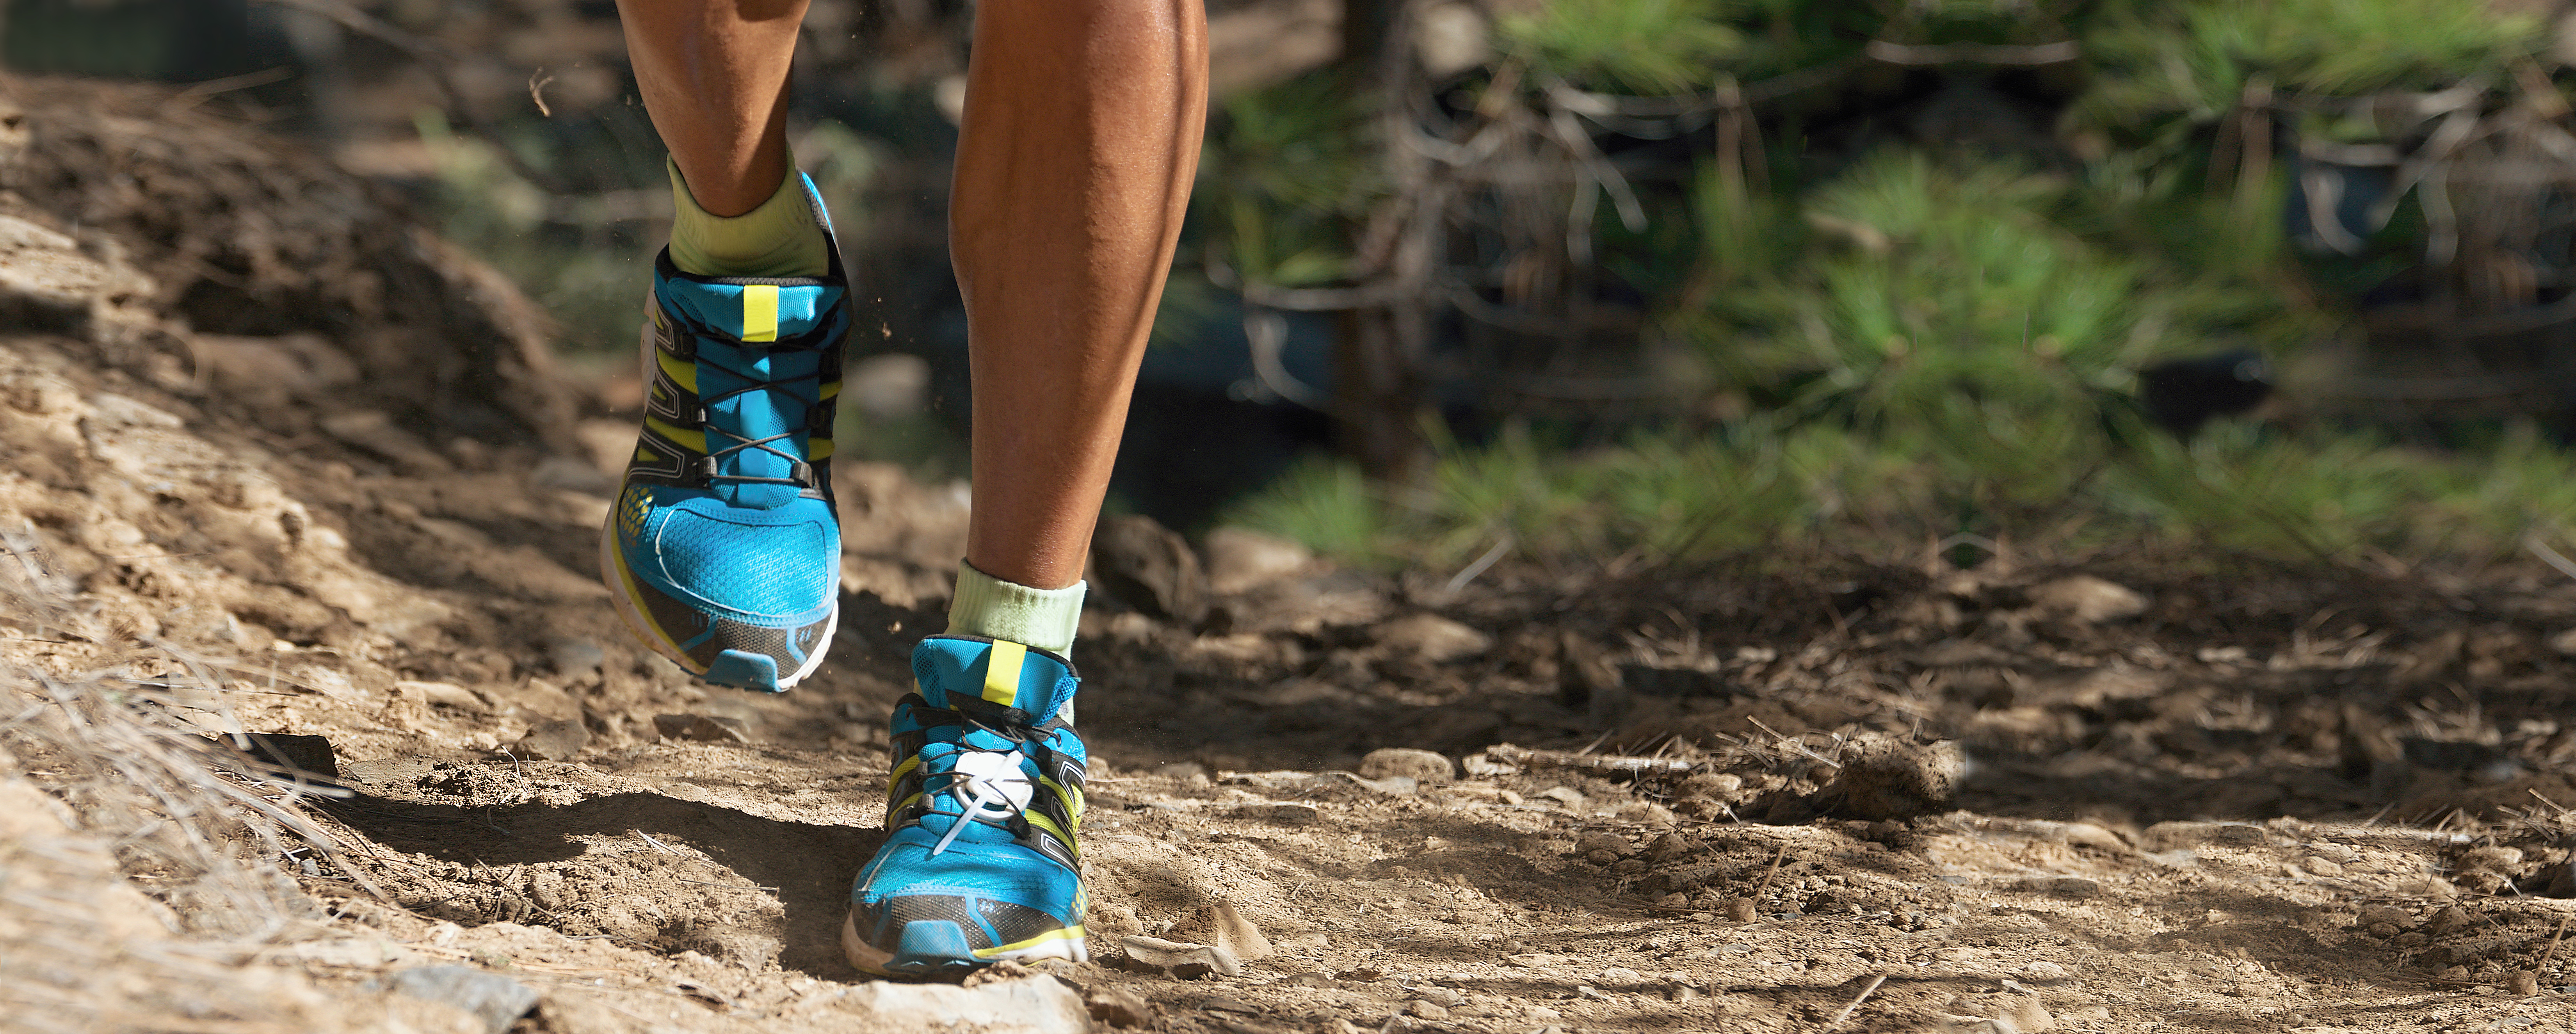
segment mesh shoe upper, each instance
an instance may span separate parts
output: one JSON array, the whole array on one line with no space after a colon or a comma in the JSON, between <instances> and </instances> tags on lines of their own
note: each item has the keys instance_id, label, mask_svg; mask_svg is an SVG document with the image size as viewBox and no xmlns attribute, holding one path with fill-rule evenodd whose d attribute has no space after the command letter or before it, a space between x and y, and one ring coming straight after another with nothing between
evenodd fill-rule
<instances>
[{"instance_id":1,"label":"mesh shoe upper","mask_svg":"<svg viewBox=\"0 0 2576 1034\"><path fill-rule=\"evenodd\" d=\"M666 250L656 263L649 334L647 414L602 551L622 611L649 645L709 680L765 690L783 689L816 665L838 610L839 530L830 490L831 422L839 388L842 347L850 325L848 292L835 251L828 276L817 278L734 278L694 276L676 269Z\"/></svg>"},{"instance_id":2,"label":"mesh shoe upper","mask_svg":"<svg viewBox=\"0 0 2576 1034\"><path fill-rule=\"evenodd\" d=\"M1011 643L966 636L933 636L915 648L914 669L919 691L898 704L892 729L895 768L889 782L888 841L863 869L853 890L853 960L865 968L911 972L906 965L929 965L920 975L935 975L941 960L906 959L906 930L917 923L955 923L973 957L946 960L960 966L1028 952L1079 958L1085 900L1076 845L1088 754L1066 720L1078 678L1063 657Z\"/></svg>"}]
</instances>

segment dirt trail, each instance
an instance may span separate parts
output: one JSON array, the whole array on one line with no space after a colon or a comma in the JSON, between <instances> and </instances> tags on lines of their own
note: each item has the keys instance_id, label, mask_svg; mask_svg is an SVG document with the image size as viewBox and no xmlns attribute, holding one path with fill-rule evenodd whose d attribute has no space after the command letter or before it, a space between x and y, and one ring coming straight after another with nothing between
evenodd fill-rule
<instances>
[{"instance_id":1,"label":"dirt trail","mask_svg":"<svg viewBox=\"0 0 2576 1034\"><path fill-rule=\"evenodd\" d=\"M1030 1008L995 1019L1183 1031L2571 1030L2576 947L2558 946L2576 891L2568 852L2576 589L2543 572L2316 574L2229 560L2146 555L1955 573L1826 558L1797 576L1710 569L1612 577L1503 566L1452 595L1443 580L1338 571L1277 544L1230 535L1209 547L1208 613L1184 625L1103 596L1084 622L1082 725L1098 756L1086 840L1097 961L974 989L985 1005L1055 979L1084 989L1092 1022ZM352 1002L374 1002L399 972L451 962L505 975L541 996L520 1032L918 1030L840 960L833 941L851 874L877 843L886 715L913 639L936 628L964 524L962 493L877 466L841 470L848 596L830 663L786 697L706 689L626 640L589 568L611 475L565 442L622 450L623 422L524 401L547 374L521 343L460 359L449 403L406 410L355 339L505 324L471 264L415 264L435 298L268 333L204 334L188 314L226 312L189 265L186 241L81 215L89 180L48 193L21 184L0 208L0 388L0 540L80 602L84 628L0 627L0 660L163 682L213 672L193 718L209 731L324 736L349 798L321 807L343 850L284 863L326 920L238 966ZM1121 945L1131 936L1236 948L1241 972L1181 977ZM372 1030L481 1029L417 1008Z\"/></svg>"}]
</instances>

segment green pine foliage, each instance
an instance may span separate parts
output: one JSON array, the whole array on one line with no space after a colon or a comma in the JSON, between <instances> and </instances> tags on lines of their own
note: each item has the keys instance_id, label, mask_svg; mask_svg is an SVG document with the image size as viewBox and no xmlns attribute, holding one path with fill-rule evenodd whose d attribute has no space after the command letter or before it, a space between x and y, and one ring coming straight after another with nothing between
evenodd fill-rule
<instances>
[{"instance_id":1,"label":"green pine foliage","mask_svg":"<svg viewBox=\"0 0 2576 1034\"><path fill-rule=\"evenodd\" d=\"M1554 0L1534 11L1504 16L1498 27L1504 46L1537 69L1584 87L1648 95L1677 94L1705 88L1749 47L1747 38L1727 21L1744 13L1726 0Z\"/></svg>"},{"instance_id":2,"label":"green pine foliage","mask_svg":"<svg viewBox=\"0 0 2576 1034\"><path fill-rule=\"evenodd\" d=\"M2523 427L2466 452L2408 448L2370 430L2222 422L2187 442L2146 426L2131 398L2137 370L2159 360L2252 345L2283 359L2345 331L2322 274L2291 249L2279 215L2288 183L2281 162L2211 176L2215 128L2252 81L2292 94L2435 89L2504 70L2542 47L2537 22L2468 5L2424 6L2392 0L2283 0L2271 3L2102 4L2054 28L2081 36L2094 77L2062 128L2086 159L2069 171L1887 146L1819 180L1750 187L1742 171L1703 159L1688 189L1695 270L1630 282L1668 284L1656 333L1695 345L1751 415L1723 424L1640 431L1611 447L1566 448L1523 426L1479 447L1446 446L1435 474L1419 486L1370 485L1349 468L1319 463L1236 510L1234 519L1298 537L1339 556L1376 565L1458 570L1501 543L1518 555L1629 561L1796 555L1774 547L1792 540L1857 551L1919 549L1926 540L1962 530L2081 549L2153 541L2335 564L2434 555L2493 557L2576 531L2575 455ZM1902 27L1873 5L1748 2L1722 6L1585 0L1499 27L1508 54L1590 90L1677 93L1834 60L1854 48L1791 38L1781 27L1838 25L1912 44L2045 42L2016 4L1908 4ZM2361 141L2373 130L2312 119L2306 129ZM1682 40L1663 54L1641 41Z\"/></svg>"},{"instance_id":3,"label":"green pine foliage","mask_svg":"<svg viewBox=\"0 0 2576 1034\"><path fill-rule=\"evenodd\" d=\"M2498 72L2547 48L2547 25L2535 15L2497 11L2483 3L2424 3L2404 0L2130 0L2089 22L2083 41L2098 84L2079 111L2086 119L2105 126L2147 127L2177 114L2199 122L2213 121L2237 105L2247 85L2259 77L2280 90L2348 97L2387 90L2436 90Z\"/></svg>"}]
</instances>

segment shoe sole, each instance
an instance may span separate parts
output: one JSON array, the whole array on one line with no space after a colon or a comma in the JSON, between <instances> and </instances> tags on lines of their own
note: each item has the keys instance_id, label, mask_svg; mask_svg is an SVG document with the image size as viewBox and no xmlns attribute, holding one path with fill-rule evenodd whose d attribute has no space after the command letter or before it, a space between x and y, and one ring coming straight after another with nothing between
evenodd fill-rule
<instances>
[{"instance_id":1,"label":"shoe sole","mask_svg":"<svg viewBox=\"0 0 2576 1034\"><path fill-rule=\"evenodd\" d=\"M1087 940L1078 927L1068 936L1048 938L1021 948L977 950L966 957L902 959L869 943L858 933L855 911L845 917L840 940L848 961L861 972L875 977L953 981L1000 961L1030 961L1044 959L1061 959L1077 963L1088 962Z\"/></svg>"},{"instance_id":2,"label":"shoe sole","mask_svg":"<svg viewBox=\"0 0 2576 1034\"><path fill-rule=\"evenodd\" d=\"M616 544L614 523L602 526L600 538L600 559L602 576L610 590L616 609L631 635L652 651L670 660L703 682L758 692L786 692L818 669L835 639L839 612L836 587L833 606L814 651L793 674L779 679L774 690L712 682L687 656L665 641L665 637L655 634L627 587L630 576Z\"/></svg>"}]
</instances>

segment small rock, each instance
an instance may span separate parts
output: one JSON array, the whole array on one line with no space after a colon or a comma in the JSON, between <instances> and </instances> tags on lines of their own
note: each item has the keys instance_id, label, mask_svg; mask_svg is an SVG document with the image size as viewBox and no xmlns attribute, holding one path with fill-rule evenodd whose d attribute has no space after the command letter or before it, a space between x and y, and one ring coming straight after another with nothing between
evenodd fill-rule
<instances>
[{"instance_id":1,"label":"small rock","mask_svg":"<svg viewBox=\"0 0 2576 1034\"><path fill-rule=\"evenodd\" d=\"M531 759L550 761L569 761L588 745L592 734L581 720L567 719L542 723L533 727L513 748L513 755Z\"/></svg>"},{"instance_id":2,"label":"small rock","mask_svg":"<svg viewBox=\"0 0 2576 1034\"><path fill-rule=\"evenodd\" d=\"M1628 987L1642 983L1644 978L1638 971L1624 967L1611 967L1600 971L1595 981L1601 986Z\"/></svg>"},{"instance_id":3,"label":"small rock","mask_svg":"<svg viewBox=\"0 0 2576 1034\"><path fill-rule=\"evenodd\" d=\"M2401 908L2381 905L2366 907L2361 911L2358 921L2359 925L2366 927L2379 924L2386 924L2400 931L2412 930L2419 922L2412 914Z\"/></svg>"},{"instance_id":4,"label":"small rock","mask_svg":"<svg viewBox=\"0 0 2576 1034\"><path fill-rule=\"evenodd\" d=\"M1269 956L1274 949L1262 930L1247 918L1230 902L1221 901L1201 909L1186 920L1175 925L1170 932L1177 936L1191 937L1230 953L1239 961L1255 961Z\"/></svg>"},{"instance_id":5,"label":"small rock","mask_svg":"<svg viewBox=\"0 0 2576 1034\"><path fill-rule=\"evenodd\" d=\"M1667 909L1682 909L1688 907L1688 894L1681 892L1673 892L1658 898L1656 902L1657 907Z\"/></svg>"},{"instance_id":6,"label":"small rock","mask_svg":"<svg viewBox=\"0 0 2576 1034\"><path fill-rule=\"evenodd\" d=\"M959 1028L976 1030L981 1034L1078 1034L1092 1030L1091 1017L1083 997L1062 982L1048 976L988 982L975 987L871 981L855 986L835 1001L836 1006L865 1014L888 1029L917 1030Z\"/></svg>"},{"instance_id":7,"label":"small rock","mask_svg":"<svg viewBox=\"0 0 2576 1034\"><path fill-rule=\"evenodd\" d=\"M1839 759L1842 763L1831 784L1819 795L1833 814L1849 819L1898 819L1946 811L1966 770L1965 754L1957 741L1918 743L1906 737L1863 734L1849 741Z\"/></svg>"},{"instance_id":8,"label":"small rock","mask_svg":"<svg viewBox=\"0 0 2576 1034\"><path fill-rule=\"evenodd\" d=\"M1198 557L1183 537L1144 515L1124 515L1102 518L1093 538L1090 578L1111 596L1150 616L1194 627L1207 613L1207 579Z\"/></svg>"},{"instance_id":9,"label":"small rock","mask_svg":"<svg viewBox=\"0 0 2576 1034\"><path fill-rule=\"evenodd\" d=\"M2140 836L2142 846L2149 851L2163 851L2201 846L2205 844L2235 847L2258 846L2269 842L2269 834L2263 827L2248 823L2224 822L2168 821L2148 827Z\"/></svg>"},{"instance_id":10,"label":"small rock","mask_svg":"<svg viewBox=\"0 0 2576 1034\"><path fill-rule=\"evenodd\" d=\"M665 714L654 716L655 728L662 738L724 743L746 744L752 741L744 723L739 719L702 715Z\"/></svg>"},{"instance_id":11,"label":"small rock","mask_svg":"<svg viewBox=\"0 0 2576 1034\"><path fill-rule=\"evenodd\" d=\"M2023 967L2016 972L2017 978L2031 982L2056 982L2068 979L2071 973L2062 965L2047 961L2038 961Z\"/></svg>"},{"instance_id":12,"label":"small rock","mask_svg":"<svg viewBox=\"0 0 2576 1034\"><path fill-rule=\"evenodd\" d=\"M340 775L334 748L325 736L276 733L253 733L247 735L250 754L258 760L292 772L301 772L335 779ZM211 737L229 747L236 742L229 736Z\"/></svg>"},{"instance_id":13,"label":"small rock","mask_svg":"<svg viewBox=\"0 0 2576 1034\"><path fill-rule=\"evenodd\" d=\"M1440 1020L1448 1018L1449 1010L1445 1007L1426 1000L1417 999L1407 1004L1406 1011L1408 1015L1427 1020Z\"/></svg>"},{"instance_id":14,"label":"small rock","mask_svg":"<svg viewBox=\"0 0 2576 1034\"><path fill-rule=\"evenodd\" d=\"M1412 748L1383 748L1369 752L1358 765L1358 775L1373 779L1409 777L1421 784L1447 783L1454 780L1455 769L1448 758L1436 752Z\"/></svg>"},{"instance_id":15,"label":"small rock","mask_svg":"<svg viewBox=\"0 0 2576 1034\"><path fill-rule=\"evenodd\" d=\"M1581 854L1585 860L1595 865L1606 866L1617 863L1620 859L1616 853L1606 850L1594 850Z\"/></svg>"},{"instance_id":16,"label":"small rock","mask_svg":"<svg viewBox=\"0 0 2576 1034\"><path fill-rule=\"evenodd\" d=\"M2441 971L2437 976L2439 980L2450 983L2461 984L2469 983L2471 976L2469 971L2464 965L2453 965Z\"/></svg>"},{"instance_id":17,"label":"small rock","mask_svg":"<svg viewBox=\"0 0 2576 1034\"><path fill-rule=\"evenodd\" d=\"M1606 832L1587 832L1576 837L1575 848L1579 853L1607 852L1617 858L1635 854L1638 850L1624 837Z\"/></svg>"},{"instance_id":18,"label":"small rock","mask_svg":"<svg viewBox=\"0 0 2576 1034\"><path fill-rule=\"evenodd\" d=\"M1241 975L1240 960L1229 951L1221 947L1174 941L1140 935L1121 938L1121 944L1131 959L1172 970L1176 976L1191 978L1212 972L1228 976Z\"/></svg>"},{"instance_id":19,"label":"small rock","mask_svg":"<svg viewBox=\"0 0 2576 1034\"><path fill-rule=\"evenodd\" d=\"M2062 897L2081 898L2099 896L2102 888L2098 881L2082 877L2058 876L2025 878L2017 882L2017 888L2024 891L2049 894Z\"/></svg>"},{"instance_id":20,"label":"small rock","mask_svg":"<svg viewBox=\"0 0 2576 1034\"><path fill-rule=\"evenodd\" d=\"M2536 974L2530 971L2514 971L2508 976L2505 986L2507 993L2517 997L2530 997L2538 994L2540 985Z\"/></svg>"},{"instance_id":21,"label":"small rock","mask_svg":"<svg viewBox=\"0 0 2576 1034\"><path fill-rule=\"evenodd\" d=\"M1589 800L1580 792L1566 786L1556 786L1540 792L1536 796L1553 800L1569 808L1580 808Z\"/></svg>"},{"instance_id":22,"label":"small rock","mask_svg":"<svg viewBox=\"0 0 2576 1034\"><path fill-rule=\"evenodd\" d=\"M1722 911L1728 920L1737 923L1749 923L1755 921L1758 915L1754 901L1747 897L1732 897L1725 900Z\"/></svg>"},{"instance_id":23,"label":"small rock","mask_svg":"<svg viewBox=\"0 0 2576 1034\"><path fill-rule=\"evenodd\" d=\"M2387 922L2371 923L2363 928L2364 932L2371 937L2384 940L2396 938L2402 932L2395 926Z\"/></svg>"},{"instance_id":24,"label":"small rock","mask_svg":"<svg viewBox=\"0 0 2576 1034\"><path fill-rule=\"evenodd\" d=\"M390 982L393 989L402 994L455 1007L479 1018L490 1034L503 1034L521 1017L537 1005L539 993L512 979L468 966L445 965L410 969L395 974Z\"/></svg>"},{"instance_id":25,"label":"small rock","mask_svg":"<svg viewBox=\"0 0 2576 1034\"><path fill-rule=\"evenodd\" d=\"M2313 875L2328 877L2341 875L2343 868L2341 864L2318 856L2310 856L2302 862L2303 867Z\"/></svg>"},{"instance_id":26,"label":"small rock","mask_svg":"<svg viewBox=\"0 0 2576 1034\"><path fill-rule=\"evenodd\" d=\"M2076 575L2044 583L2029 589L2028 596L2036 610L2081 624L2095 624L2122 621L2139 616L2148 609L2148 599L2133 590L2109 581L2088 575Z\"/></svg>"},{"instance_id":27,"label":"small rock","mask_svg":"<svg viewBox=\"0 0 2576 1034\"><path fill-rule=\"evenodd\" d=\"M2009 1029L2022 1034L2038 1034L2055 1029L2055 1019L2036 996L2025 995L1999 1011L1997 1016L1998 1026L2009 1025Z\"/></svg>"},{"instance_id":28,"label":"small rock","mask_svg":"<svg viewBox=\"0 0 2576 1034\"><path fill-rule=\"evenodd\" d=\"M2443 936L2471 925L2472 919L2467 911L2456 905L2451 905L2438 910L2428 922L2427 927L2432 935Z\"/></svg>"},{"instance_id":29,"label":"small rock","mask_svg":"<svg viewBox=\"0 0 2576 1034\"><path fill-rule=\"evenodd\" d=\"M1688 850L1688 842L1676 833L1665 833L1654 841L1645 851L1645 858L1651 865L1664 865L1682 857Z\"/></svg>"},{"instance_id":30,"label":"small rock","mask_svg":"<svg viewBox=\"0 0 2576 1034\"><path fill-rule=\"evenodd\" d=\"M1305 569L1313 560L1312 554L1302 545L1293 541L1236 527L1219 527L1209 532L1205 540L1206 566L1211 589L1221 595L1237 595L1276 581Z\"/></svg>"},{"instance_id":31,"label":"small rock","mask_svg":"<svg viewBox=\"0 0 2576 1034\"><path fill-rule=\"evenodd\" d=\"M1434 614L1422 613L1394 620L1379 626L1376 639L1392 651L1408 653L1430 663L1446 663L1482 654L1492 646L1492 638L1459 622Z\"/></svg>"},{"instance_id":32,"label":"small rock","mask_svg":"<svg viewBox=\"0 0 2576 1034\"><path fill-rule=\"evenodd\" d=\"M463 710L478 712L485 709L486 703L469 689L451 683L404 680L395 682L395 693L405 697L422 700L431 705L451 707Z\"/></svg>"}]
</instances>

